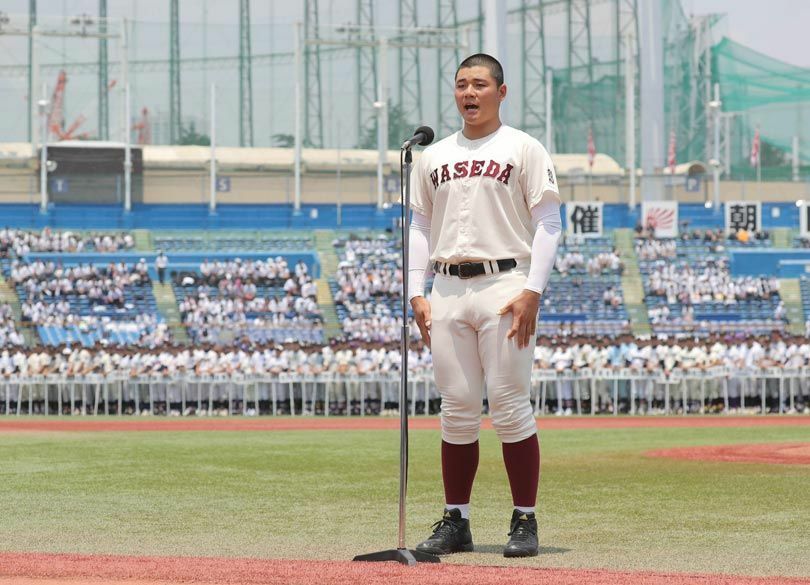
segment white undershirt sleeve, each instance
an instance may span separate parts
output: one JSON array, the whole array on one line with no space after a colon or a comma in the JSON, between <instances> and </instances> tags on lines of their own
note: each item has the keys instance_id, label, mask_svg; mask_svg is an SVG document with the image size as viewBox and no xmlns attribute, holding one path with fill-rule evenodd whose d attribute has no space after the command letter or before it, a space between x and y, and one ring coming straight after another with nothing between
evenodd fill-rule
<instances>
[{"instance_id":1,"label":"white undershirt sleeve","mask_svg":"<svg viewBox=\"0 0 810 585\"><path fill-rule=\"evenodd\" d=\"M408 301L417 296L424 296L425 285L430 253L430 220L424 215L414 210L409 230Z\"/></svg>"},{"instance_id":2,"label":"white undershirt sleeve","mask_svg":"<svg viewBox=\"0 0 810 585\"><path fill-rule=\"evenodd\" d=\"M532 222L536 229L532 245L530 271L524 288L539 293L544 291L550 277L555 262L559 240L561 236L562 226L560 211L560 200L555 194L542 197L540 202L531 209Z\"/></svg>"}]
</instances>

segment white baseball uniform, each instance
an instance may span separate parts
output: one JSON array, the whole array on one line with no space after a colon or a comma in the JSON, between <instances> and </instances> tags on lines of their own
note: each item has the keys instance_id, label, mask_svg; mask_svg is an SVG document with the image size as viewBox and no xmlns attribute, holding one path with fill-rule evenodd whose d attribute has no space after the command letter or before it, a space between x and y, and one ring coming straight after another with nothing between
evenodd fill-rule
<instances>
[{"instance_id":1,"label":"white baseball uniform","mask_svg":"<svg viewBox=\"0 0 810 585\"><path fill-rule=\"evenodd\" d=\"M416 215L411 231L410 298L423 294L425 261L429 254L430 265L440 263L434 280L431 301L431 343L436 384L442 396L442 436L447 443L468 444L478 440L484 383L494 426L502 442L520 442L537 432L530 400L530 379L535 337L526 348L518 349L516 340L505 337L512 324L512 313L498 315L498 311L525 288L541 293L549 279L560 233L559 196L553 164L544 147L535 138L505 125L482 139L468 140L460 131L425 149L413 170L411 207ZM464 279L449 274L448 265L469 261L483 262L486 274ZM496 260L515 259L517 267L500 273Z\"/></svg>"}]
</instances>

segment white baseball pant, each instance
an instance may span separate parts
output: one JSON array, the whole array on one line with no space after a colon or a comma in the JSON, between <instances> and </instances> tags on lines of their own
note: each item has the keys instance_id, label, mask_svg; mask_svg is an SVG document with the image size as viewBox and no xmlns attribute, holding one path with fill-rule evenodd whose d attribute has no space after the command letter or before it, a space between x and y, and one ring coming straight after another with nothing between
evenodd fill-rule
<instances>
[{"instance_id":1,"label":"white baseball pant","mask_svg":"<svg viewBox=\"0 0 810 585\"><path fill-rule=\"evenodd\" d=\"M509 443L521 441L536 433L537 429L530 400L531 376L535 339L533 335L528 346L518 350L516 338L506 339L513 321L512 313L497 315L499 310L524 289L530 264L527 258L510 271L465 279L437 274L434 280L431 299L431 343L435 381L442 398L441 415L443 441L453 444L468 444L478 440L485 382L490 413L495 430L502 442Z\"/></svg>"}]
</instances>

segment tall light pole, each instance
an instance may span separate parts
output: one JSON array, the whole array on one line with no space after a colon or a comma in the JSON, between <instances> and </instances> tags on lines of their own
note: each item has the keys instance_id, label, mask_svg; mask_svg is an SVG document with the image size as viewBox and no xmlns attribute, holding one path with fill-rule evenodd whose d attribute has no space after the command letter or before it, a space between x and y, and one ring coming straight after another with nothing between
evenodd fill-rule
<instances>
[{"instance_id":1,"label":"tall light pole","mask_svg":"<svg viewBox=\"0 0 810 585\"><path fill-rule=\"evenodd\" d=\"M377 127L378 151L377 174L377 211L383 210L384 188L384 166L387 161L388 145L388 119L387 96L387 41L384 37L380 39L378 66L379 70L378 77L378 100L373 104L377 112L378 122Z\"/></svg>"},{"instance_id":2,"label":"tall light pole","mask_svg":"<svg viewBox=\"0 0 810 585\"><path fill-rule=\"evenodd\" d=\"M40 212L43 214L47 213L48 200L47 183L47 135L48 131L47 124L47 108L49 101L45 98L46 94L46 90L43 86L43 98L37 102L40 120L40 139L41 143L40 150Z\"/></svg>"},{"instance_id":3,"label":"tall light pole","mask_svg":"<svg viewBox=\"0 0 810 585\"><path fill-rule=\"evenodd\" d=\"M296 22L294 30L294 67L295 71L294 78L294 97L295 101L294 114L294 203L293 214L300 214L301 202L301 170L302 147L301 124L302 105L301 102L301 90L302 82L301 78L302 26L302 22Z\"/></svg>"},{"instance_id":4,"label":"tall light pole","mask_svg":"<svg viewBox=\"0 0 810 585\"><path fill-rule=\"evenodd\" d=\"M124 208L127 213L131 211L131 174L132 170L131 149L131 112L130 89L128 82L125 87L125 122L124 139L125 151L124 170L125 192L125 203Z\"/></svg>"},{"instance_id":5,"label":"tall light pole","mask_svg":"<svg viewBox=\"0 0 810 585\"><path fill-rule=\"evenodd\" d=\"M720 91L719 84L714 84L714 99L709 102L708 106L712 113L713 133L713 157L709 162L713 170L713 204L715 209L715 213L719 212L720 206L720 171L721 167L720 156L720 111L722 104L720 97Z\"/></svg>"},{"instance_id":6,"label":"tall light pole","mask_svg":"<svg viewBox=\"0 0 810 585\"><path fill-rule=\"evenodd\" d=\"M628 34L625 38L625 137L626 165L629 175L629 193L628 204L630 209L634 209L636 205L636 149L635 134L636 130L635 123L635 73L633 49L634 49L633 36Z\"/></svg>"},{"instance_id":7,"label":"tall light pole","mask_svg":"<svg viewBox=\"0 0 810 585\"><path fill-rule=\"evenodd\" d=\"M217 172L216 149L216 85L212 83L210 89L210 128L209 132L210 138L210 161L209 170L210 174L209 213L214 215L216 211L216 180Z\"/></svg>"}]
</instances>

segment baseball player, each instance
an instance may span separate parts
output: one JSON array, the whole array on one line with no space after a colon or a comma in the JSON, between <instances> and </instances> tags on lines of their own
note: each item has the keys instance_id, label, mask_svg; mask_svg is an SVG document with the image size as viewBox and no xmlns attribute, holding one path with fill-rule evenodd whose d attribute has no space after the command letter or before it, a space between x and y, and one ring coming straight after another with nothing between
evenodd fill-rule
<instances>
[{"instance_id":1,"label":"baseball player","mask_svg":"<svg viewBox=\"0 0 810 585\"><path fill-rule=\"evenodd\" d=\"M553 267L561 231L560 202L554 169L548 153L537 140L500 122L499 108L508 93L500 63L488 54L476 54L462 61L455 75L455 100L464 128L424 150L412 173L412 223L410 229L409 298L421 336L432 349L435 381L442 398L441 415L442 436L441 457L446 507L431 536L416 548L436 555L472 550L473 544L469 525L470 497L479 458L479 433L484 384L495 431L500 439L515 508L504 555L508 557L534 556L539 552L535 509L540 467L539 441L530 398L530 379L539 301ZM435 275L430 302L424 298L425 273L430 267Z\"/></svg>"}]
</instances>

